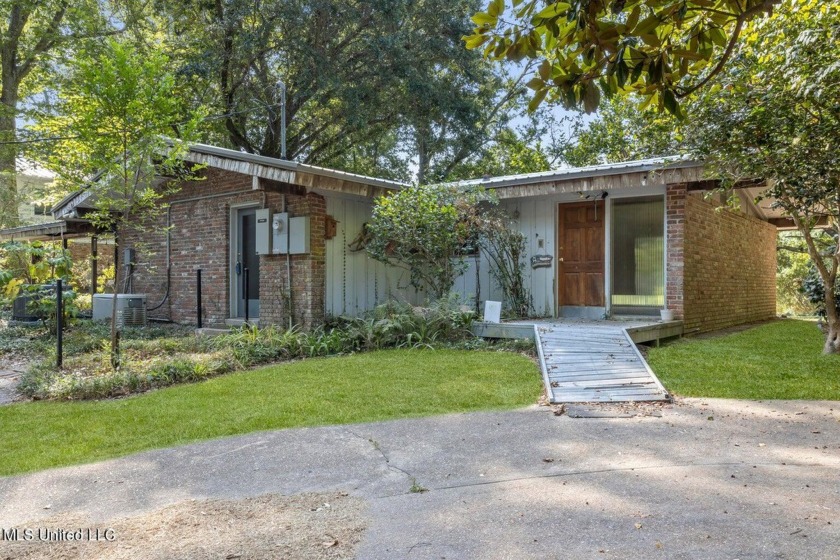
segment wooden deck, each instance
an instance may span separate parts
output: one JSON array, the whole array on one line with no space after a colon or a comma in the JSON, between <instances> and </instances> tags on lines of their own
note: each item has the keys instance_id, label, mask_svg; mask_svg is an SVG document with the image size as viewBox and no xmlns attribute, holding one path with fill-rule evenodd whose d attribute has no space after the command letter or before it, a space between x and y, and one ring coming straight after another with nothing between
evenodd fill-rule
<instances>
[{"instance_id":1,"label":"wooden deck","mask_svg":"<svg viewBox=\"0 0 840 560\"><path fill-rule=\"evenodd\" d=\"M619 323L583 321L579 322L547 322L534 324L537 347L547 393L551 403L653 401L671 400L669 395L641 355L627 329Z\"/></svg>"}]
</instances>

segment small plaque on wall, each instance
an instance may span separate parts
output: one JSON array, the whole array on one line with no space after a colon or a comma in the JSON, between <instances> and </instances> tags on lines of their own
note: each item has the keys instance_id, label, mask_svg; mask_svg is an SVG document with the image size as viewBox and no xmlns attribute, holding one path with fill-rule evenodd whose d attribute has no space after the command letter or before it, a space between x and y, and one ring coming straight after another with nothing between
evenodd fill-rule
<instances>
[{"instance_id":1,"label":"small plaque on wall","mask_svg":"<svg viewBox=\"0 0 840 560\"><path fill-rule=\"evenodd\" d=\"M539 254L532 256L530 260L532 269L543 268L547 268L551 267L553 260L553 256L546 254Z\"/></svg>"}]
</instances>

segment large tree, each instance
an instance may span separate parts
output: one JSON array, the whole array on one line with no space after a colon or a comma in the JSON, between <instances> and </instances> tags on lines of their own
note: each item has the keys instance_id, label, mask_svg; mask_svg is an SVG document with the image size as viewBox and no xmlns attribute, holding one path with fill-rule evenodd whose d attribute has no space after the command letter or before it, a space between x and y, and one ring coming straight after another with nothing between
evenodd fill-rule
<instances>
[{"instance_id":1,"label":"large tree","mask_svg":"<svg viewBox=\"0 0 840 560\"><path fill-rule=\"evenodd\" d=\"M162 208L162 198L177 188L179 181L159 181L158 177L192 178L182 161L202 115L185 107L167 57L155 50L141 51L126 43L111 39L88 47L79 53L68 79L63 85L52 113L41 115L35 128L39 133L60 139L48 146L43 158L67 190L86 188L96 206L86 217L100 229L114 232L116 248L120 248L118 234L129 227L140 231ZM115 369L120 366L119 333L116 321L117 298L121 288L121 267L116 267L112 321L111 362Z\"/></svg>"},{"instance_id":2,"label":"large tree","mask_svg":"<svg viewBox=\"0 0 840 560\"><path fill-rule=\"evenodd\" d=\"M18 137L18 121L21 116L21 104L34 93L49 87L49 73L58 60L67 50L77 46L86 39L119 32L133 18L134 8L132 2L112 2L96 0L4 0L0 2L0 228L18 224L16 177L16 162L21 144L32 139Z\"/></svg>"},{"instance_id":3,"label":"large tree","mask_svg":"<svg viewBox=\"0 0 840 560\"><path fill-rule=\"evenodd\" d=\"M160 18L173 59L179 61L183 82L192 85L191 95L214 112L206 140L273 157L281 157L281 82L286 86L287 157L299 161L404 179L412 158L421 180L441 178L485 141L493 124L504 117L506 83L479 53L464 51L460 38L472 28L468 17L479 5L473 0L351 0L344 2L321 0L221 0L214 2L190 1L160 3Z\"/></svg>"},{"instance_id":4,"label":"large tree","mask_svg":"<svg viewBox=\"0 0 840 560\"><path fill-rule=\"evenodd\" d=\"M539 140L532 144L528 143L521 131L506 127L497 132L486 145L476 151L472 157L453 168L451 175L451 179L470 179L547 171L551 168L549 158Z\"/></svg>"},{"instance_id":5,"label":"large tree","mask_svg":"<svg viewBox=\"0 0 840 560\"><path fill-rule=\"evenodd\" d=\"M680 113L679 100L700 89L725 67L746 25L753 19L768 14L779 0L570 0L558 1L532 0L513 0L509 12L505 0L491 0L486 10L474 14L475 31L464 38L468 49L483 49L484 55L493 59L519 61L526 58L538 62L539 66L529 85L534 91L532 108L546 99L593 112L598 108L603 93L608 96L626 90L632 90L645 97L646 101L676 114Z\"/></svg>"},{"instance_id":6,"label":"large tree","mask_svg":"<svg viewBox=\"0 0 840 560\"><path fill-rule=\"evenodd\" d=\"M579 117L574 127L574 141L560 146L560 158L563 162L575 167L628 161L647 158L676 155L684 150L678 119L669 114L652 111L640 111L637 106L644 101L636 96L615 96L601 105L596 119L586 122Z\"/></svg>"},{"instance_id":7,"label":"large tree","mask_svg":"<svg viewBox=\"0 0 840 560\"><path fill-rule=\"evenodd\" d=\"M840 122L840 9L818 0L786 0L772 18L751 26L733 56L733 62L717 83L695 104L685 125L685 135L696 155L703 157L713 172L730 184L764 178L770 186L766 193L792 219L803 238L811 259L824 286L827 332L824 352L840 353L840 318L836 299L840 249L836 239L840 228L840 160L837 156ZM827 229L829 242L821 242L827 236L815 234L817 229Z\"/></svg>"}]
</instances>

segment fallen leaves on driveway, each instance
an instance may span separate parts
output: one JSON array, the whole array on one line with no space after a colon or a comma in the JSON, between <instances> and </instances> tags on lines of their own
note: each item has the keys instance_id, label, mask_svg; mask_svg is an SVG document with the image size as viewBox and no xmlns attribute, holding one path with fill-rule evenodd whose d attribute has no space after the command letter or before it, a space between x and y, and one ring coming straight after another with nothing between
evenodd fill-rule
<instances>
[{"instance_id":1,"label":"fallen leaves on driveway","mask_svg":"<svg viewBox=\"0 0 840 560\"><path fill-rule=\"evenodd\" d=\"M71 531L84 528L99 529L102 536L109 529L112 540L39 542L33 541L2 542L1 560L66 560L80 558L95 560L170 560L175 558L186 560L249 560L300 559L333 560L351 558L367 524L363 515L363 500L342 493L283 496L273 494L239 500L190 500L138 515L94 523L79 514L63 514L21 525L20 529L26 528Z\"/></svg>"}]
</instances>

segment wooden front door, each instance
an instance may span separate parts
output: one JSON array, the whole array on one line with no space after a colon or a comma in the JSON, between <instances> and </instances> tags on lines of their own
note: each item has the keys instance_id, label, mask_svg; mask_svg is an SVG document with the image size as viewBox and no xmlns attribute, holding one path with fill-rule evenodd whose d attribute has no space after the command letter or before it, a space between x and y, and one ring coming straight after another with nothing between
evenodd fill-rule
<instances>
[{"instance_id":1,"label":"wooden front door","mask_svg":"<svg viewBox=\"0 0 840 560\"><path fill-rule=\"evenodd\" d=\"M605 274L604 270L605 252L605 221L603 201L559 205L558 238L558 292L559 306L582 306L605 307Z\"/></svg>"}]
</instances>

